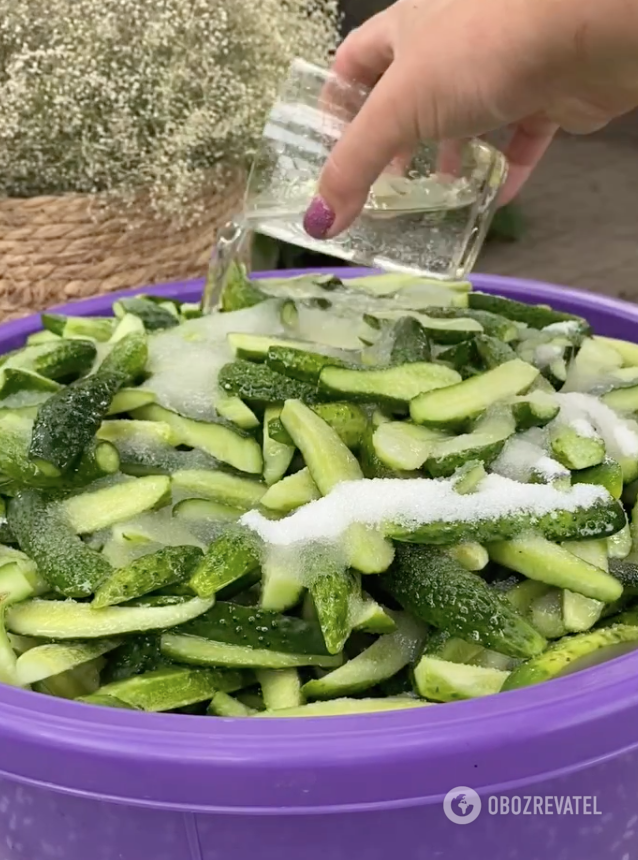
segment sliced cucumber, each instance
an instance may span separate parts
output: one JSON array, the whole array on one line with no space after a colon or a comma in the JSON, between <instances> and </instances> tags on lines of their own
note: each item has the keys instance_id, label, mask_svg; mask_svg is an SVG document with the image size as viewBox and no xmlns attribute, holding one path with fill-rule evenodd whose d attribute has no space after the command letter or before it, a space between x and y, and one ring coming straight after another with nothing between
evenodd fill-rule
<instances>
[{"instance_id":1,"label":"sliced cucumber","mask_svg":"<svg viewBox=\"0 0 638 860\"><path fill-rule=\"evenodd\" d=\"M339 482L350 480L361 480L363 476L360 465L354 456L329 426L310 409L298 401L286 401L281 415L282 422L303 456L312 477L322 495L329 493ZM364 573L380 572L386 569L392 561L393 551L391 544L379 533L356 524L349 528L347 538L347 547L350 565Z\"/></svg>"},{"instance_id":2,"label":"sliced cucumber","mask_svg":"<svg viewBox=\"0 0 638 860\"><path fill-rule=\"evenodd\" d=\"M236 396L252 404L262 405L283 403L286 399L298 399L308 403L314 403L321 399L314 384L300 381L278 373L265 365L241 360L237 360L224 366L220 371L218 379L221 389L228 394Z\"/></svg>"},{"instance_id":3,"label":"sliced cucumber","mask_svg":"<svg viewBox=\"0 0 638 860\"><path fill-rule=\"evenodd\" d=\"M294 669L271 670L267 669L256 670L257 679L261 687L264 703L268 710L278 710L303 706L305 702L301 689L301 682L298 671Z\"/></svg>"},{"instance_id":4,"label":"sliced cucumber","mask_svg":"<svg viewBox=\"0 0 638 860\"><path fill-rule=\"evenodd\" d=\"M448 307L432 307L426 309L426 314L439 319L470 319L480 324L486 336L504 343L518 339L519 327L509 319L501 315L489 311L466 308Z\"/></svg>"},{"instance_id":5,"label":"sliced cucumber","mask_svg":"<svg viewBox=\"0 0 638 860\"><path fill-rule=\"evenodd\" d=\"M76 534L88 534L126 520L160 505L170 497L171 480L165 476L149 476L128 480L93 491L88 491L68 498L60 505L67 521Z\"/></svg>"},{"instance_id":6,"label":"sliced cucumber","mask_svg":"<svg viewBox=\"0 0 638 860\"><path fill-rule=\"evenodd\" d=\"M555 459L567 468L573 470L587 469L601 464L605 458L605 442L587 422L583 421L576 425L559 425L553 429L550 436L552 452Z\"/></svg>"},{"instance_id":7,"label":"sliced cucumber","mask_svg":"<svg viewBox=\"0 0 638 860\"><path fill-rule=\"evenodd\" d=\"M67 671L103 655L116 648L119 644L118 640L107 639L87 643L67 644L46 644L37 646L28 650L17 659L16 669L18 681L21 686L26 686Z\"/></svg>"},{"instance_id":8,"label":"sliced cucumber","mask_svg":"<svg viewBox=\"0 0 638 860\"><path fill-rule=\"evenodd\" d=\"M479 415L489 407L498 402L522 393L528 389L538 375L538 370L525 362L515 359L478 376L470 378L444 389L434 390L416 397L410 404L410 415L417 424L451 425L458 424Z\"/></svg>"},{"instance_id":9,"label":"sliced cucumber","mask_svg":"<svg viewBox=\"0 0 638 860\"><path fill-rule=\"evenodd\" d=\"M113 397L119 386L119 379L113 375L96 374L66 387L51 396L40 408L34 423L29 454L34 463L47 475L56 476L68 471L78 460L95 435L108 411Z\"/></svg>"},{"instance_id":10,"label":"sliced cucumber","mask_svg":"<svg viewBox=\"0 0 638 860\"><path fill-rule=\"evenodd\" d=\"M450 702L488 696L499 692L509 675L507 671L446 661L434 656L423 656L414 670L415 684L419 695L428 700L439 702Z\"/></svg>"},{"instance_id":11,"label":"sliced cucumber","mask_svg":"<svg viewBox=\"0 0 638 860\"><path fill-rule=\"evenodd\" d=\"M344 368L356 366L337 357L307 350L286 346L272 346L268 351L266 358L266 365L272 370L283 375L306 383L317 384L323 369L327 367L337 367Z\"/></svg>"},{"instance_id":12,"label":"sliced cucumber","mask_svg":"<svg viewBox=\"0 0 638 860\"><path fill-rule=\"evenodd\" d=\"M532 328L541 329L559 324L567 323L560 330L579 332L586 334L591 330L589 324L580 317L557 311L542 305L531 305L502 297L485 294L478 291L471 291L468 295L468 304L471 309L488 311L527 325Z\"/></svg>"},{"instance_id":13,"label":"sliced cucumber","mask_svg":"<svg viewBox=\"0 0 638 860\"><path fill-rule=\"evenodd\" d=\"M511 412L508 410L487 418L480 422L472 432L449 439L444 439L435 445L425 464L426 470L434 477L449 477L460 467L467 462L474 461L488 465L496 459L515 430L515 424Z\"/></svg>"},{"instance_id":14,"label":"sliced cucumber","mask_svg":"<svg viewBox=\"0 0 638 860\"><path fill-rule=\"evenodd\" d=\"M307 682L301 690L307 699L333 699L362 692L392 677L415 659L421 649L425 635L424 629L412 619L405 615L395 615L397 628L395 632L382 636L366 649L340 667L318 679Z\"/></svg>"},{"instance_id":15,"label":"sliced cucumber","mask_svg":"<svg viewBox=\"0 0 638 860\"><path fill-rule=\"evenodd\" d=\"M168 711L209 700L219 691L234 691L245 685L246 681L242 674L237 672L226 672L178 667L170 667L150 672L100 687L99 694L112 697L138 709L149 712L159 712Z\"/></svg>"},{"instance_id":16,"label":"sliced cucumber","mask_svg":"<svg viewBox=\"0 0 638 860\"><path fill-rule=\"evenodd\" d=\"M563 593L560 589L548 587L545 593L532 600L529 609L529 618L534 627L547 639L557 639L565 635L567 631L563 616Z\"/></svg>"},{"instance_id":17,"label":"sliced cucumber","mask_svg":"<svg viewBox=\"0 0 638 860\"><path fill-rule=\"evenodd\" d=\"M47 639L96 639L156 629L165 629L183 624L208 610L214 601L196 598L177 604L159 607L135 607L117 606L96 610L89 604L70 601L59 601L34 599L9 608L6 619L8 629L17 634Z\"/></svg>"},{"instance_id":18,"label":"sliced cucumber","mask_svg":"<svg viewBox=\"0 0 638 860\"><path fill-rule=\"evenodd\" d=\"M592 539L610 536L626 525L626 515L621 505L616 500L602 501L574 509L567 500L570 494L566 493L566 508L558 506L550 513L539 515L520 512L496 517L488 514L476 514L466 519L460 517L452 521L435 521L415 527L396 524L387 525L386 534L397 540L426 544L450 545L469 540L484 544L509 540L526 532L535 531L550 541Z\"/></svg>"},{"instance_id":19,"label":"sliced cucumber","mask_svg":"<svg viewBox=\"0 0 638 860\"><path fill-rule=\"evenodd\" d=\"M455 371L442 365L421 362L402 365L377 370L371 369L348 369L336 367L327 367L322 370L319 381L321 389L338 398L392 404L405 404L422 393L451 386L461 381L460 375Z\"/></svg>"},{"instance_id":20,"label":"sliced cucumber","mask_svg":"<svg viewBox=\"0 0 638 860\"><path fill-rule=\"evenodd\" d=\"M285 513L292 511L322 496L307 467L284 478L270 487L262 496L260 500L261 505L270 510Z\"/></svg>"},{"instance_id":21,"label":"sliced cucumber","mask_svg":"<svg viewBox=\"0 0 638 860\"><path fill-rule=\"evenodd\" d=\"M196 495L223 504L243 510L248 510L258 505L262 500L266 491L266 486L258 481L233 475L219 470L178 470L171 475L171 483L174 491Z\"/></svg>"},{"instance_id":22,"label":"sliced cucumber","mask_svg":"<svg viewBox=\"0 0 638 860\"><path fill-rule=\"evenodd\" d=\"M223 424L202 422L189 418L185 418L158 405L150 405L135 411L133 417L145 420L165 422L171 427L182 445L201 449L214 458L243 472L255 474L261 473L263 465L262 453L258 442L251 436L243 435Z\"/></svg>"},{"instance_id":23,"label":"sliced cucumber","mask_svg":"<svg viewBox=\"0 0 638 860\"><path fill-rule=\"evenodd\" d=\"M299 558L295 548L268 546L263 554L262 563L262 579L260 601L260 606L265 610L284 612L296 606L300 601L304 588L301 580Z\"/></svg>"},{"instance_id":24,"label":"sliced cucumber","mask_svg":"<svg viewBox=\"0 0 638 860\"><path fill-rule=\"evenodd\" d=\"M607 539L607 554L610 559L625 559L632 552L632 539L631 530L628 523L624 528Z\"/></svg>"},{"instance_id":25,"label":"sliced cucumber","mask_svg":"<svg viewBox=\"0 0 638 860\"><path fill-rule=\"evenodd\" d=\"M239 509L235 508L215 502L204 499L196 498L182 500L173 506L172 513L173 517L186 523L190 522L197 523L216 521L227 522L232 522L238 519L243 512Z\"/></svg>"},{"instance_id":26,"label":"sliced cucumber","mask_svg":"<svg viewBox=\"0 0 638 860\"><path fill-rule=\"evenodd\" d=\"M161 330L179 325L179 319L175 311L162 306L142 296L120 299L114 303L113 308L114 313L120 320L127 314L133 315L141 320L144 328L148 331Z\"/></svg>"},{"instance_id":27,"label":"sliced cucumber","mask_svg":"<svg viewBox=\"0 0 638 860\"><path fill-rule=\"evenodd\" d=\"M515 398L512 403L512 411L518 430L526 430L533 427L543 427L556 418L560 410L559 406L552 394L541 390L535 390L526 395Z\"/></svg>"},{"instance_id":28,"label":"sliced cucumber","mask_svg":"<svg viewBox=\"0 0 638 860\"><path fill-rule=\"evenodd\" d=\"M545 639L497 593L489 588L480 577L467 571L443 551L428 547L420 547L405 545L398 551L394 565L383 577L384 584L394 598L417 618L454 636L476 642L486 647L514 657L527 657L539 653L545 646Z\"/></svg>"},{"instance_id":29,"label":"sliced cucumber","mask_svg":"<svg viewBox=\"0 0 638 860\"><path fill-rule=\"evenodd\" d=\"M440 431L415 425L405 422L396 422L390 421L382 424L374 430L372 438L372 445L377 456L384 464L393 469L410 471L420 469L444 437Z\"/></svg>"},{"instance_id":30,"label":"sliced cucumber","mask_svg":"<svg viewBox=\"0 0 638 860\"><path fill-rule=\"evenodd\" d=\"M36 564L39 572L51 588L68 597L87 597L110 575L112 568L106 558L83 542L75 533L61 507L36 491L23 491L11 500L8 509L8 523L20 546Z\"/></svg>"},{"instance_id":31,"label":"sliced cucumber","mask_svg":"<svg viewBox=\"0 0 638 860\"><path fill-rule=\"evenodd\" d=\"M155 394L149 390L137 388L122 388L113 396L107 415L113 415L125 413L131 413L138 409L151 404L155 401Z\"/></svg>"},{"instance_id":32,"label":"sliced cucumber","mask_svg":"<svg viewBox=\"0 0 638 860\"><path fill-rule=\"evenodd\" d=\"M638 627L621 624L600 628L590 632L568 637L551 646L545 653L534 657L513 671L506 680L503 686L503 691L510 690L550 680L562 674L576 662L595 656L601 661L605 659L605 651L624 644L634 647L638 644Z\"/></svg>"},{"instance_id":33,"label":"sliced cucumber","mask_svg":"<svg viewBox=\"0 0 638 860\"><path fill-rule=\"evenodd\" d=\"M239 398L230 396L220 395L215 400L214 406L217 413L221 418L231 422L241 429L248 430L256 429L259 425L259 420L252 410Z\"/></svg>"},{"instance_id":34,"label":"sliced cucumber","mask_svg":"<svg viewBox=\"0 0 638 860\"><path fill-rule=\"evenodd\" d=\"M198 596L203 599L211 598L223 588L247 575L257 568L259 564L259 556L256 545L251 536L243 532L227 531L210 544L205 555L191 576L189 585Z\"/></svg>"},{"instance_id":35,"label":"sliced cucumber","mask_svg":"<svg viewBox=\"0 0 638 860\"><path fill-rule=\"evenodd\" d=\"M605 487L613 498L620 499L623 491L623 471L620 464L610 458L605 458L600 464L578 471L572 473L571 478L572 483L587 483Z\"/></svg>"},{"instance_id":36,"label":"sliced cucumber","mask_svg":"<svg viewBox=\"0 0 638 860\"><path fill-rule=\"evenodd\" d=\"M638 344L619 339L600 336L594 336L594 341L610 348L619 354L622 360L622 364L633 367L638 365Z\"/></svg>"},{"instance_id":37,"label":"sliced cucumber","mask_svg":"<svg viewBox=\"0 0 638 860\"><path fill-rule=\"evenodd\" d=\"M479 571L484 569L489 562L489 555L484 546L474 542L465 542L451 548L450 551L451 556L468 571Z\"/></svg>"},{"instance_id":38,"label":"sliced cucumber","mask_svg":"<svg viewBox=\"0 0 638 860\"><path fill-rule=\"evenodd\" d=\"M345 565L330 552L322 552L320 547L311 547L307 549L301 562L303 581L309 582L309 587L328 652L334 654L340 653L351 632L351 604L358 595L357 583L353 576L345 569Z\"/></svg>"},{"instance_id":39,"label":"sliced cucumber","mask_svg":"<svg viewBox=\"0 0 638 860\"><path fill-rule=\"evenodd\" d=\"M381 698L344 698L315 702L296 708L272 711L266 711L256 714L255 717L304 718L338 716L344 716L424 707L432 703L405 696L396 696Z\"/></svg>"},{"instance_id":40,"label":"sliced cucumber","mask_svg":"<svg viewBox=\"0 0 638 860\"><path fill-rule=\"evenodd\" d=\"M280 407L268 407L264 412L263 441L264 479L268 487L276 483L284 477L292 461L295 451L294 446L283 444L271 438L269 434L269 426L271 421L278 419L281 411Z\"/></svg>"},{"instance_id":41,"label":"sliced cucumber","mask_svg":"<svg viewBox=\"0 0 638 860\"><path fill-rule=\"evenodd\" d=\"M137 559L128 566L115 570L96 592L91 606L97 609L129 601L169 585L180 584L186 581L203 555L199 548L192 546L182 546L180 547L167 547L156 552Z\"/></svg>"},{"instance_id":42,"label":"sliced cucumber","mask_svg":"<svg viewBox=\"0 0 638 860\"><path fill-rule=\"evenodd\" d=\"M219 690L213 697L207 710L208 714L220 717L233 718L239 718L251 716L257 712L232 696L225 692Z\"/></svg>"},{"instance_id":43,"label":"sliced cucumber","mask_svg":"<svg viewBox=\"0 0 638 860\"><path fill-rule=\"evenodd\" d=\"M510 569L536 580L570 590L588 597L608 603L612 603L622 595L622 586L613 576L581 559L562 547L540 537L530 536L490 545L488 549L492 560Z\"/></svg>"},{"instance_id":44,"label":"sliced cucumber","mask_svg":"<svg viewBox=\"0 0 638 860\"><path fill-rule=\"evenodd\" d=\"M317 404L311 407L337 434L347 447L353 450L359 447L368 422L365 412L357 404L349 403L331 402L333 403ZM269 421L269 434L271 438L282 444L292 446L293 442L280 420L276 418Z\"/></svg>"},{"instance_id":45,"label":"sliced cucumber","mask_svg":"<svg viewBox=\"0 0 638 860\"><path fill-rule=\"evenodd\" d=\"M393 341L390 356L390 364L397 365L418 362L429 362L432 357L432 346L427 333L418 320L410 316L406 316L396 322L391 332Z\"/></svg>"},{"instance_id":46,"label":"sliced cucumber","mask_svg":"<svg viewBox=\"0 0 638 860\"><path fill-rule=\"evenodd\" d=\"M605 606L603 602L589 598L571 591L565 590L562 596L562 614L564 622L565 631L571 633L580 633L589 630L600 620Z\"/></svg>"},{"instance_id":47,"label":"sliced cucumber","mask_svg":"<svg viewBox=\"0 0 638 860\"><path fill-rule=\"evenodd\" d=\"M280 347L304 350L313 346L306 342L265 335L257 335L245 333L228 333L227 341L237 358L260 362L265 362L270 347Z\"/></svg>"},{"instance_id":48,"label":"sliced cucumber","mask_svg":"<svg viewBox=\"0 0 638 860\"><path fill-rule=\"evenodd\" d=\"M242 645L233 645L196 636L166 633L162 636L161 647L164 655L174 661L194 665L254 669L258 668L281 669L303 666L316 666L327 668L339 666L342 660L341 655L323 655L297 654L289 652L279 652L262 648L254 648Z\"/></svg>"}]
</instances>

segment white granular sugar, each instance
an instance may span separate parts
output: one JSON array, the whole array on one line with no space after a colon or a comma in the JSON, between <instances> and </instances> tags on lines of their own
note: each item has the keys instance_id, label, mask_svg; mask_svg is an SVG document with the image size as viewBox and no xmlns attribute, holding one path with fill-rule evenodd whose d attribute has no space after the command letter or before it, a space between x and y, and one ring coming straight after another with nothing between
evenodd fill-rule
<instances>
[{"instance_id":1,"label":"white granular sugar","mask_svg":"<svg viewBox=\"0 0 638 860\"><path fill-rule=\"evenodd\" d=\"M498 475L488 475L481 483L477 492L462 495L454 491L452 480L410 479L377 479L343 482L325 497L307 504L288 517L280 520L268 520L257 511L250 511L240 519L240 523L254 531L268 544L283 545L338 541L347 528L355 523L376 527L391 524L412 528L435 522L482 522L509 515L530 514L539 517L559 510L573 512L610 498L603 487L586 484L574 485L569 492L562 492L549 485L520 483Z\"/></svg>"}]
</instances>

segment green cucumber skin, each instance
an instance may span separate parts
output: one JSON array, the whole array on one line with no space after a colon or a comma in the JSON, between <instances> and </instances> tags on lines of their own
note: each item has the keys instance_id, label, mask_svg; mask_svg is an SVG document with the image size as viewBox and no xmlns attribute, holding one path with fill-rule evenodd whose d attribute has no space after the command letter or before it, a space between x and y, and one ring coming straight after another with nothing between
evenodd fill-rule
<instances>
[{"instance_id":1,"label":"green cucumber skin","mask_svg":"<svg viewBox=\"0 0 638 860\"><path fill-rule=\"evenodd\" d=\"M248 646L258 649L266 649L283 653L291 653L317 655L328 655L328 651L321 630L317 624L276 612L229 602L219 602L204 614L172 631L179 634L186 634L231 645Z\"/></svg>"},{"instance_id":2,"label":"green cucumber skin","mask_svg":"<svg viewBox=\"0 0 638 860\"><path fill-rule=\"evenodd\" d=\"M449 368L439 364L413 362L409 364L378 368L365 367L349 368L326 367L322 372L319 381L319 390L326 393L327 397L366 403L383 404L393 408L404 408L408 402L423 392L442 389L461 382L459 375ZM402 387L402 383L416 372L421 372L422 376L418 383ZM352 385L357 379L360 384L363 380L363 386Z\"/></svg>"},{"instance_id":3,"label":"green cucumber skin","mask_svg":"<svg viewBox=\"0 0 638 860\"><path fill-rule=\"evenodd\" d=\"M488 370L512 360L517 357L515 351L506 343L497 338L486 335L478 335L474 340L476 346L476 350L480 359L486 370Z\"/></svg>"},{"instance_id":4,"label":"green cucumber skin","mask_svg":"<svg viewBox=\"0 0 638 860\"><path fill-rule=\"evenodd\" d=\"M249 280L243 266L238 263L233 263L228 274L221 296L221 310L225 312L237 311L254 306L270 298Z\"/></svg>"},{"instance_id":5,"label":"green cucumber skin","mask_svg":"<svg viewBox=\"0 0 638 860\"><path fill-rule=\"evenodd\" d=\"M268 350L266 357L266 366L277 373L305 383L316 385L323 368L328 366L349 367L349 364L337 358L295 348L290 347L272 346Z\"/></svg>"},{"instance_id":6,"label":"green cucumber skin","mask_svg":"<svg viewBox=\"0 0 638 860\"><path fill-rule=\"evenodd\" d=\"M443 546L468 541L484 544L512 539L527 531L533 530L554 543L569 540L592 539L607 537L621 530L626 524L626 515L621 504L615 500L607 503L601 502L590 509L573 512L561 511L539 517L520 515L489 520L469 522L436 522L424 525L412 530L397 526L387 529L388 536L395 540L413 543Z\"/></svg>"},{"instance_id":7,"label":"green cucumber skin","mask_svg":"<svg viewBox=\"0 0 638 860\"><path fill-rule=\"evenodd\" d=\"M440 319L472 319L482 326L486 336L502 342L514 340L517 334L517 328L510 319L490 311L467 308L445 307L430 307L421 311L428 316Z\"/></svg>"},{"instance_id":8,"label":"green cucumber skin","mask_svg":"<svg viewBox=\"0 0 638 860\"><path fill-rule=\"evenodd\" d=\"M128 335L114 345L112 350L103 361L98 371L98 375L115 375L119 380L119 387L132 385L144 372L148 357L148 347L145 335L136 333Z\"/></svg>"},{"instance_id":9,"label":"green cucumber skin","mask_svg":"<svg viewBox=\"0 0 638 860\"><path fill-rule=\"evenodd\" d=\"M130 638L107 656L107 664L101 675L102 683L106 684L116 681L120 681L142 673L155 670L170 663L167 659L162 656L160 649L160 634L141 634Z\"/></svg>"},{"instance_id":10,"label":"green cucumber skin","mask_svg":"<svg viewBox=\"0 0 638 860\"><path fill-rule=\"evenodd\" d=\"M333 403L317 404L311 408L318 415L336 432L349 449L354 450L358 448L368 423L367 417L361 408L351 403ZM294 446L292 439L285 429L279 418L269 421L269 436L279 443Z\"/></svg>"},{"instance_id":11,"label":"green cucumber skin","mask_svg":"<svg viewBox=\"0 0 638 860\"><path fill-rule=\"evenodd\" d=\"M503 692L548 681L557 676L574 661L590 654L602 647L629 642L638 642L638 627L624 624L616 624L608 627L602 627L580 634L565 637L550 646L545 653L535 656L511 672L502 688Z\"/></svg>"},{"instance_id":12,"label":"green cucumber skin","mask_svg":"<svg viewBox=\"0 0 638 860\"><path fill-rule=\"evenodd\" d=\"M382 575L384 584L395 599L417 618L452 635L513 657L530 657L541 652L546 646L546 640L496 592L490 589L480 577L467 571L447 554L433 548L406 546L398 549L394 565L388 573Z\"/></svg>"},{"instance_id":13,"label":"green cucumber skin","mask_svg":"<svg viewBox=\"0 0 638 860\"><path fill-rule=\"evenodd\" d=\"M227 393L238 397L251 403L268 404L282 403L290 399L300 400L306 403L315 403L325 398L320 395L315 385L299 381L275 372L265 365L239 359L225 365L221 370L218 378L220 387Z\"/></svg>"},{"instance_id":14,"label":"green cucumber skin","mask_svg":"<svg viewBox=\"0 0 638 860\"><path fill-rule=\"evenodd\" d=\"M364 477L368 479L377 478L397 478L402 477L407 478L420 476L415 472L405 472L393 469L385 465L381 459L377 455L374 447L373 438L376 429L371 423L365 431L362 438L359 450L359 460Z\"/></svg>"},{"instance_id":15,"label":"green cucumber skin","mask_svg":"<svg viewBox=\"0 0 638 860\"><path fill-rule=\"evenodd\" d=\"M41 460L51 464L61 472L66 472L75 464L94 437L107 414L114 394L118 386L118 379L111 375L96 375L65 387L51 396L39 409L34 423L29 455L33 459Z\"/></svg>"},{"instance_id":16,"label":"green cucumber skin","mask_svg":"<svg viewBox=\"0 0 638 860\"><path fill-rule=\"evenodd\" d=\"M393 329L394 342L391 351L390 362L393 366L410 363L431 361L432 355L432 345L427 333L418 320L411 316L407 316L397 321Z\"/></svg>"},{"instance_id":17,"label":"green cucumber skin","mask_svg":"<svg viewBox=\"0 0 638 860\"><path fill-rule=\"evenodd\" d=\"M51 332L61 337L62 337L66 323L67 317L63 315L52 313L41 313L40 318L43 329Z\"/></svg>"},{"instance_id":18,"label":"green cucumber skin","mask_svg":"<svg viewBox=\"0 0 638 860\"><path fill-rule=\"evenodd\" d=\"M320 626L328 653L337 654L341 652L351 631L350 622L350 612L351 598L355 591L355 585L354 580L348 572L338 568L333 570L327 564L324 572L314 576L310 588Z\"/></svg>"},{"instance_id":19,"label":"green cucumber skin","mask_svg":"<svg viewBox=\"0 0 638 860\"><path fill-rule=\"evenodd\" d=\"M600 464L580 471L573 472L571 478L573 484L584 483L599 485L605 487L614 499L620 499L623 492L623 477L622 468L620 464L614 461L604 461Z\"/></svg>"},{"instance_id":20,"label":"green cucumber skin","mask_svg":"<svg viewBox=\"0 0 638 860\"><path fill-rule=\"evenodd\" d=\"M46 351L41 355L36 357L33 363L33 370L46 378L57 380L63 380L75 376L81 376L90 370L96 357L97 351L94 343L89 340L63 340L55 344L54 348Z\"/></svg>"},{"instance_id":21,"label":"green cucumber skin","mask_svg":"<svg viewBox=\"0 0 638 860\"><path fill-rule=\"evenodd\" d=\"M439 457L428 458L424 465L425 470L434 478L446 478L451 476L469 460L473 460L488 466L499 456L507 440L504 438L477 448Z\"/></svg>"},{"instance_id":22,"label":"green cucumber skin","mask_svg":"<svg viewBox=\"0 0 638 860\"><path fill-rule=\"evenodd\" d=\"M609 573L622 584L624 591L627 595L638 595L638 565L625 559L610 558L608 563L609 565Z\"/></svg>"},{"instance_id":23,"label":"green cucumber skin","mask_svg":"<svg viewBox=\"0 0 638 860\"><path fill-rule=\"evenodd\" d=\"M228 692L235 691L245 685L246 679L241 672L210 669L197 669L182 667L173 667L160 669L103 686L98 690L98 694L111 696L125 703L149 712L158 712L171 710L211 699L214 694L220 690Z\"/></svg>"},{"instance_id":24,"label":"green cucumber skin","mask_svg":"<svg viewBox=\"0 0 638 860\"><path fill-rule=\"evenodd\" d=\"M121 299L117 302L125 312L133 314L141 319L147 331L155 331L174 327L179 325L179 318L167 309L146 298L140 297L127 298Z\"/></svg>"},{"instance_id":25,"label":"green cucumber skin","mask_svg":"<svg viewBox=\"0 0 638 860\"><path fill-rule=\"evenodd\" d=\"M557 404L554 410L541 412L536 410L532 403L522 400L512 404L512 411L516 424L517 430L522 431L536 427L544 427L558 415L559 409Z\"/></svg>"},{"instance_id":26,"label":"green cucumber skin","mask_svg":"<svg viewBox=\"0 0 638 860\"><path fill-rule=\"evenodd\" d=\"M122 603L139 597L166 586L185 582L191 574L193 568L204 554L197 546L168 546L154 553L140 557L126 567L116 569L96 592L93 602L95 608Z\"/></svg>"},{"instance_id":27,"label":"green cucumber skin","mask_svg":"<svg viewBox=\"0 0 638 860\"><path fill-rule=\"evenodd\" d=\"M205 599L211 597L223 588L252 572L259 566L259 554L255 545L250 537L242 533L237 533L230 531L223 534L210 544L206 553L190 578L190 586L197 595Z\"/></svg>"},{"instance_id":28,"label":"green cucumber skin","mask_svg":"<svg viewBox=\"0 0 638 860\"><path fill-rule=\"evenodd\" d=\"M75 534L57 505L43 494L34 490L28 490L20 493L8 503L8 524L20 547L36 564L41 575L52 589L67 597L82 598L91 595L112 572L112 567L104 556L92 549Z\"/></svg>"},{"instance_id":29,"label":"green cucumber skin","mask_svg":"<svg viewBox=\"0 0 638 860\"><path fill-rule=\"evenodd\" d=\"M524 323L535 329L541 329L558 322L576 321L580 324L582 335L591 334L591 327L583 318L537 305L530 305L506 298L485 294L477 291L473 291L468 294L468 305L471 310L483 310L500 315L514 321Z\"/></svg>"}]
</instances>

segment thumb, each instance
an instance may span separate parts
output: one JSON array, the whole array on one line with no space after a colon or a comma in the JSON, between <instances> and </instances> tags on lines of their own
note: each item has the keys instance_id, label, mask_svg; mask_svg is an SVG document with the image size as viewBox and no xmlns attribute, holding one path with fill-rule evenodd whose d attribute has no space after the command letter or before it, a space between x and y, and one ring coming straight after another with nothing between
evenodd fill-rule
<instances>
[{"instance_id":1,"label":"thumb","mask_svg":"<svg viewBox=\"0 0 638 860\"><path fill-rule=\"evenodd\" d=\"M321 173L317 194L306 212L303 227L312 238L323 239L337 235L347 228L362 210L371 187L380 175L399 152L408 150L418 142L416 106L410 100L409 95L413 90L400 62L394 61L373 89L363 106L332 150Z\"/></svg>"}]
</instances>

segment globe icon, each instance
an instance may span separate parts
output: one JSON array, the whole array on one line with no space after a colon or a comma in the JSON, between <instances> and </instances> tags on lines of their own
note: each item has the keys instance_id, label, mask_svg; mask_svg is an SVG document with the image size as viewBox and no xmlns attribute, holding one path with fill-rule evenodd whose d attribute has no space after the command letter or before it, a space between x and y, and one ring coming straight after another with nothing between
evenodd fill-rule
<instances>
[{"instance_id":1,"label":"globe icon","mask_svg":"<svg viewBox=\"0 0 638 860\"><path fill-rule=\"evenodd\" d=\"M458 786L448 792L443 803L443 810L447 818L455 824L469 824L476 820L480 814L482 805L480 796L475 790L466 786Z\"/></svg>"},{"instance_id":2,"label":"globe icon","mask_svg":"<svg viewBox=\"0 0 638 860\"><path fill-rule=\"evenodd\" d=\"M466 794L463 793L456 796L452 802L452 808L456 814L462 817L469 815L475 806L467 798Z\"/></svg>"}]
</instances>

